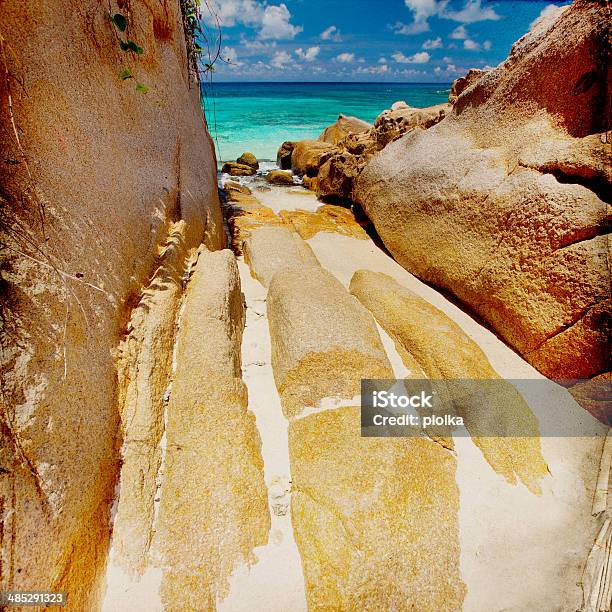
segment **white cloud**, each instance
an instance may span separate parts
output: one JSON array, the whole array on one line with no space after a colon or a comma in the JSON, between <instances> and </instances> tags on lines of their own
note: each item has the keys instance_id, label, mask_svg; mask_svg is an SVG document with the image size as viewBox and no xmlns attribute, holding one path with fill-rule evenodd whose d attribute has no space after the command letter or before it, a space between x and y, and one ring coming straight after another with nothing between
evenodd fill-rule
<instances>
[{"instance_id":1,"label":"white cloud","mask_svg":"<svg viewBox=\"0 0 612 612\"><path fill-rule=\"evenodd\" d=\"M489 20L498 20L501 18L492 7L482 7L482 0L467 0L463 8L459 11L444 11L443 17L446 18L463 23L474 23Z\"/></svg>"},{"instance_id":2,"label":"white cloud","mask_svg":"<svg viewBox=\"0 0 612 612\"><path fill-rule=\"evenodd\" d=\"M258 30L258 34L261 39L292 39L304 28L290 24L291 14L284 2L278 5L270 5L259 0L217 0L210 6L218 17L222 27L232 27L239 24ZM209 23L215 24L215 20L211 14L205 17Z\"/></svg>"},{"instance_id":3,"label":"white cloud","mask_svg":"<svg viewBox=\"0 0 612 612\"><path fill-rule=\"evenodd\" d=\"M277 6L266 6L261 22L262 26L258 36L263 39L292 39L304 29L299 26L295 26L289 23L291 14L284 3Z\"/></svg>"},{"instance_id":4,"label":"white cloud","mask_svg":"<svg viewBox=\"0 0 612 612\"><path fill-rule=\"evenodd\" d=\"M382 64L377 66L361 67L357 68L357 73L362 74L384 74L389 72L389 66L386 64Z\"/></svg>"},{"instance_id":5,"label":"white cloud","mask_svg":"<svg viewBox=\"0 0 612 612\"><path fill-rule=\"evenodd\" d=\"M488 51L489 49L490 51L492 47L492 43L490 40L486 40L483 44L483 48Z\"/></svg>"},{"instance_id":6,"label":"white cloud","mask_svg":"<svg viewBox=\"0 0 612 612\"><path fill-rule=\"evenodd\" d=\"M422 48L430 50L435 49L441 48L443 46L441 37L438 37L434 39L429 39L425 41L422 45Z\"/></svg>"},{"instance_id":7,"label":"white cloud","mask_svg":"<svg viewBox=\"0 0 612 612\"><path fill-rule=\"evenodd\" d=\"M405 56L402 52L397 52L392 55L392 57L396 62L401 63L416 63L420 64L423 63L427 63L430 59L430 54L424 51L422 52L418 52L410 56Z\"/></svg>"},{"instance_id":8,"label":"white cloud","mask_svg":"<svg viewBox=\"0 0 612 612\"><path fill-rule=\"evenodd\" d=\"M413 19L412 23L406 24L399 21L391 27L396 34L411 35L430 31L429 19L435 16L439 18L452 20L462 23L473 23L486 20L497 20L501 18L492 7L482 7L482 0L466 0L461 10L449 10L450 0L404 0L406 7L411 11Z\"/></svg>"},{"instance_id":9,"label":"white cloud","mask_svg":"<svg viewBox=\"0 0 612 612\"><path fill-rule=\"evenodd\" d=\"M322 40L330 40L334 42L342 42L341 32L334 24L326 29L319 35Z\"/></svg>"},{"instance_id":10,"label":"white cloud","mask_svg":"<svg viewBox=\"0 0 612 612\"><path fill-rule=\"evenodd\" d=\"M305 50L301 48L294 49L296 54L300 59L311 62L315 60L320 51L320 46L313 46Z\"/></svg>"},{"instance_id":11,"label":"white cloud","mask_svg":"<svg viewBox=\"0 0 612 612\"><path fill-rule=\"evenodd\" d=\"M275 53L270 62L270 66L271 65L276 68L284 68L286 64L290 62L291 58L289 54L285 51L279 51Z\"/></svg>"},{"instance_id":12,"label":"white cloud","mask_svg":"<svg viewBox=\"0 0 612 612\"><path fill-rule=\"evenodd\" d=\"M478 51L482 48L481 47L479 43L469 38L465 40L464 41L463 45L466 50L474 51Z\"/></svg>"},{"instance_id":13,"label":"white cloud","mask_svg":"<svg viewBox=\"0 0 612 612\"><path fill-rule=\"evenodd\" d=\"M231 47L224 47L221 52L221 57L224 59L234 67L240 67L244 65L244 62L238 61L238 54L235 48Z\"/></svg>"},{"instance_id":14,"label":"white cloud","mask_svg":"<svg viewBox=\"0 0 612 612\"><path fill-rule=\"evenodd\" d=\"M467 39L469 36L466 29L464 25L460 25L451 32L450 37L451 38L457 40Z\"/></svg>"},{"instance_id":15,"label":"white cloud","mask_svg":"<svg viewBox=\"0 0 612 612\"><path fill-rule=\"evenodd\" d=\"M384 57L380 57L378 61L379 64L385 64L387 63L387 59Z\"/></svg>"},{"instance_id":16,"label":"white cloud","mask_svg":"<svg viewBox=\"0 0 612 612\"><path fill-rule=\"evenodd\" d=\"M354 53L342 53L338 55L337 55L335 59L339 62L344 63L349 63L355 61L355 57Z\"/></svg>"},{"instance_id":17,"label":"white cloud","mask_svg":"<svg viewBox=\"0 0 612 612\"><path fill-rule=\"evenodd\" d=\"M431 30L427 21L417 22L410 24L405 24L399 21L394 24L395 25L390 26L395 34L404 35L412 35L419 34Z\"/></svg>"}]
</instances>

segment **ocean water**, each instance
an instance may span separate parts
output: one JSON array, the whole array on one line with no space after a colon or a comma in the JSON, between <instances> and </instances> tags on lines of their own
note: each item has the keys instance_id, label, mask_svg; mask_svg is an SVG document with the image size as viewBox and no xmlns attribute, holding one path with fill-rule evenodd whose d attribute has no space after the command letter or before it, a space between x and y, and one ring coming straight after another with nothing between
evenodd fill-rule
<instances>
[{"instance_id":1,"label":"ocean water","mask_svg":"<svg viewBox=\"0 0 612 612\"><path fill-rule=\"evenodd\" d=\"M215 83L203 87L203 105L216 148L218 162L234 160L246 151L251 151L261 160L275 160L278 147L284 140L316 139L324 129L335 121L340 113L355 116L372 123L378 115L397 101L402 100L415 107L423 107L441 103L447 100L451 84L340 83Z\"/></svg>"}]
</instances>

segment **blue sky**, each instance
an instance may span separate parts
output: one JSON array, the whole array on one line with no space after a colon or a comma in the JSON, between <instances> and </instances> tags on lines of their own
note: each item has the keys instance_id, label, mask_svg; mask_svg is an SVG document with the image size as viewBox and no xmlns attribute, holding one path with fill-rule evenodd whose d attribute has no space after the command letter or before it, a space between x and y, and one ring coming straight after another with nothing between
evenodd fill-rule
<instances>
[{"instance_id":1,"label":"blue sky","mask_svg":"<svg viewBox=\"0 0 612 612\"><path fill-rule=\"evenodd\" d=\"M548 1L474 0L288 0L281 2L270 0L202 0L202 11L205 23L215 23L210 11L216 12L222 27L222 58L227 59L216 64L215 81L340 81L449 82L472 67L484 68L496 65L505 59L512 44L529 29L530 25L542 12L550 11L555 5Z\"/></svg>"}]
</instances>

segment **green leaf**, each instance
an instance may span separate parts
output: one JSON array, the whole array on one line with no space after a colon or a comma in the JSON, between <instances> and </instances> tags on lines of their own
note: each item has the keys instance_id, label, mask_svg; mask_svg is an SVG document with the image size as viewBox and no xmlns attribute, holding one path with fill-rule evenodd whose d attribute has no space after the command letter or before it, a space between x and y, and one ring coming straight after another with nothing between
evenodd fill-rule
<instances>
[{"instance_id":1,"label":"green leaf","mask_svg":"<svg viewBox=\"0 0 612 612\"><path fill-rule=\"evenodd\" d=\"M127 20L125 16L119 13L117 13L111 16L111 20L119 31L123 32L127 29Z\"/></svg>"},{"instance_id":2,"label":"green leaf","mask_svg":"<svg viewBox=\"0 0 612 612\"><path fill-rule=\"evenodd\" d=\"M146 85L139 83L137 83L135 90L139 92L145 94L149 91L149 87L146 86Z\"/></svg>"},{"instance_id":3,"label":"green leaf","mask_svg":"<svg viewBox=\"0 0 612 612\"><path fill-rule=\"evenodd\" d=\"M128 68L124 69L120 72L120 77L122 80L126 80L132 78L133 78L133 74L131 70Z\"/></svg>"},{"instance_id":4,"label":"green leaf","mask_svg":"<svg viewBox=\"0 0 612 612\"><path fill-rule=\"evenodd\" d=\"M121 41L120 44L120 48L124 51L132 51L138 54L142 54L144 52L143 48L137 45L134 41L130 40L126 41L128 42Z\"/></svg>"}]
</instances>

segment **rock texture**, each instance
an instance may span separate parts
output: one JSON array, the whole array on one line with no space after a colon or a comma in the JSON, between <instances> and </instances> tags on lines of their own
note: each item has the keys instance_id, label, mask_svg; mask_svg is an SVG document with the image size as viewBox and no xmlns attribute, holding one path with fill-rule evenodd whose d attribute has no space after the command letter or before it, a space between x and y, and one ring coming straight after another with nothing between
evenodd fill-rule
<instances>
[{"instance_id":1,"label":"rock texture","mask_svg":"<svg viewBox=\"0 0 612 612\"><path fill-rule=\"evenodd\" d=\"M354 215L351 210L344 207L332 205L321 205L315 212L302 210L281 210L278 215L288 224L294 227L301 237L306 241L320 232L332 232L364 240L368 239L367 233L356 221Z\"/></svg>"},{"instance_id":2,"label":"rock texture","mask_svg":"<svg viewBox=\"0 0 612 612\"><path fill-rule=\"evenodd\" d=\"M140 575L145 571L152 538L155 509L154 502L157 492L157 480L162 458L160 443L164 430L164 400L172 375L172 358L175 340L175 331L183 288L183 277L187 254L185 246L185 222L179 220L172 229L166 246L161 256L161 262L137 307L133 310L128 327L130 331L118 349L118 367L123 445L121 455L121 491L113 528L113 546L117 553L117 560L127 573Z\"/></svg>"},{"instance_id":3,"label":"rock texture","mask_svg":"<svg viewBox=\"0 0 612 612\"><path fill-rule=\"evenodd\" d=\"M327 158L318 171L316 190L320 197L327 198L354 199L353 191L354 183L371 157L393 141L415 128L426 129L442 120L450 108L450 104L442 104L422 109L399 105L394 109L384 111L376 120L373 126L368 130L350 134L338 143L336 152Z\"/></svg>"},{"instance_id":4,"label":"rock texture","mask_svg":"<svg viewBox=\"0 0 612 612\"><path fill-rule=\"evenodd\" d=\"M236 163L249 166L256 170L259 169L259 163L256 157L253 153L249 152L244 152L236 161Z\"/></svg>"},{"instance_id":5,"label":"rock texture","mask_svg":"<svg viewBox=\"0 0 612 612\"><path fill-rule=\"evenodd\" d=\"M403 266L425 280L450 291L471 308L546 376L561 378L590 377L609 369L610 270L607 231L608 207L603 197L610 183L609 146L604 133L610 126L606 99L607 65L602 59L606 53L608 12L603 3L580 1L546 19L539 20L532 31L515 44L508 59L464 91L445 120L425 131L414 131L388 146L371 160L358 179L354 192L388 249Z\"/></svg>"},{"instance_id":6,"label":"rock texture","mask_svg":"<svg viewBox=\"0 0 612 612\"><path fill-rule=\"evenodd\" d=\"M236 162L225 162L222 167L222 172L229 174L232 176L251 176L256 174L256 170L253 166Z\"/></svg>"},{"instance_id":7,"label":"rock texture","mask_svg":"<svg viewBox=\"0 0 612 612\"><path fill-rule=\"evenodd\" d=\"M454 455L431 440L412 438L359 438L360 412L358 407L346 407L311 415L291 422L289 433L293 486L292 520L303 563L309 611L340 610L456 611L461 609L466 590L459 571L459 491L455 482L456 462Z\"/></svg>"},{"instance_id":8,"label":"rock texture","mask_svg":"<svg viewBox=\"0 0 612 612\"><path fill-rule=\"evenodd\" d=\"M463 417L467 430L493 469L513 485L520 479L532 492L540 493L540 482L549 471L541 453L538 421L527 404L511 383L502 381L480 348L446 315L387 275L363 270L356 272L351 281L350 290L371 312L400 348L405 363L410 364L416 378L425 377L436 380L465 382L449 382L448 387L437 389L437 393L446 392L455 414ZM478 387L470 382L478 379L490 381L498 380L499 384ZM501 437L512 432L513 427L525 432L525 437Z\"/></svg>"},{"instance_id":9,"label":"rock texture","mask_svg":"<svg viewBox=\"0 0 612 612\"><path fill-rule=\"evenodd\" d=\"M361 378L393 378L393 373L382 344L373 317L346 290L334 276L319 267L282 270L273 275L269 288L267 303L272 349L272 363L276 385L280 395L284 413L289 418L297 416L307 407L317 407L324 398L351 399L359 394Z\"/></svg>"},{"instance_id":10,"label":"rock texture","mask_svg":"<svg viewBox=\"0 0 612 612\"><path fill-rule=\"evenodd\" d=\"M277 164L280 169L287 170L291 169L292 165L291 162L291 158L292 152L295 147L296 143L291 141L285 141L279 148L277 155Z\"/></svg>"},{"instance_id":11,"label":"rock texture","mask_svg":"<svg viewBox=\"0 0 612 612\"><path fill-rule=\"evenodd\" d=\"M320 136L318 140L335 145L351 133L360 133L366 131L371 128L371 124L352 116L346 116L341 113L335 123L330 126L328 126Z\"/></svg>"},{"instance_id":12,"label":"rock texture","mask_svg":"<svg viewBox=\"0 0 612 612\"><path fill-rule=\"evenodd\" d=\"M249 266L252 274L264 286L268 287L276 273L282 270L293 269L298 270L311 267L318 267L319 263L308 244L303 241L298 234L287 226L272 226L262 227L252 231L244 243L243 247L245 259Z\"/></svg>"},{"instance_id":13,"label":"rock texture","mask_svg":"<svg viewBox=\"0 0 612 612\"><path fill-rule=\"evenodd\" d=\"M467 74L453 81L450 94L449 95L449 103L454 104L462 93L469 87L478 81L486 72L486 71L474 68L469 70Z\"/></svg>"},{"instance_id":14,"label":"rock texture","mask_svg":"<svg viewBox=\"0 0 612 612\"><path fill-rule=\"evenodd\" d=\"M210 253L203 250L200 255L186 295L177 344L176 365L169 402L166 433L167 445L160 505L155 537L164 572L160 596L166 610L215 609L217 600L226 594L228 579L236 565L252 561L252 549L267 542L270 521L260 448L261 444L253 414L248 412L246 388L241 378L241 345L245 316L238 271L234 255L228 250Z\"/></svg>"},{"instance_id":15,"label":"rock texture","mask_svg":"<svg viewBox=\"0 0 612 612\"><path fill-rule=\"evenodd\" d=\"M271 170L266 176L266 181L271 184L282 185L294 185L293 176L291 173L281 170Z\"/></svg>"},{"instance_id":16,"label":"rock texture","mask_svg":"<svg viewBox=\"0 0 612 612\"><path fill-rule=\"evenodd\" d=\"M113 353L124 336L132 308L138 304L159 263L159 257L179 221L184 221L184 248L190 250L204 240L213 249L223 244L222 219L218 202L214 156L187 55L180 4L174 0L162 4L133 0L129 3L128 34L144 50L141 55L120 50L117 29L108 18L108 7L94 0L28 3L6 0L1 8L0 150L0 212L2 288L1 344L2 436L0 456L1 548L0 589L67 591L73 610L93 610L98 606L109 535L109 517L118 470L120 417L118 399L125 390L118 387ZM129 67L135 78L121 80L120 73ZM137 82L149 88L146 94L136 89Z\"/></svg>"},{"instance_id":17,"label":"rock texture","mask_svg":"<svg viewBox=\"0 0 612 612\"><path fill-rule=\"evenodd\" d=\"M297 142L291 153L291 168L293 172L300 176L305 175L312 177L316 176L320 167L336 150L335 146L328 143L312 140L306 140Z\"/></svg>"}]
</instances>

